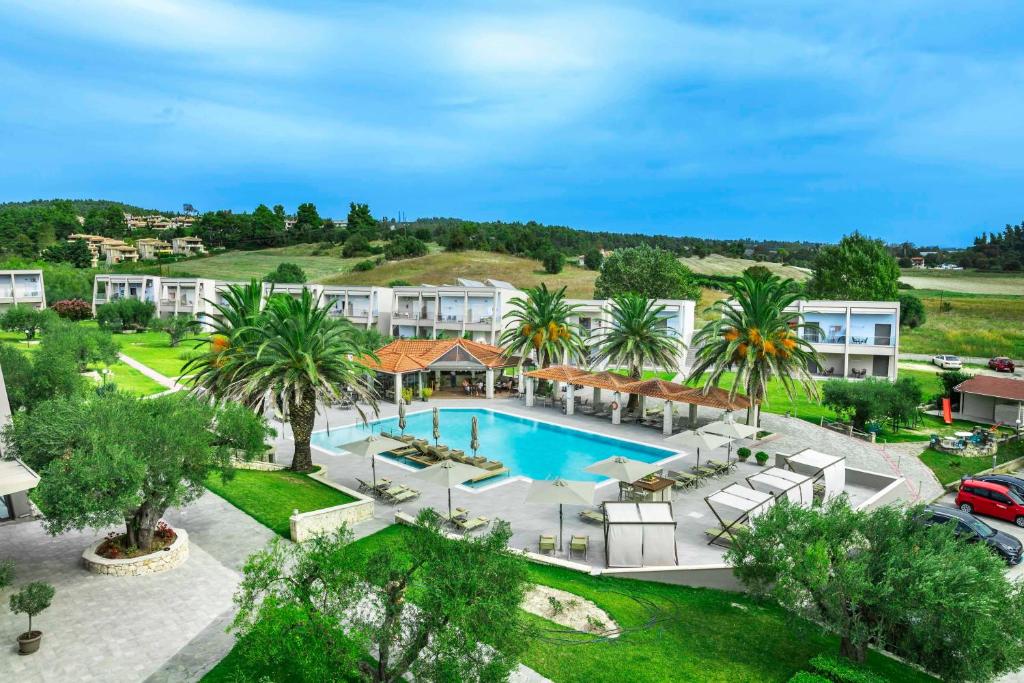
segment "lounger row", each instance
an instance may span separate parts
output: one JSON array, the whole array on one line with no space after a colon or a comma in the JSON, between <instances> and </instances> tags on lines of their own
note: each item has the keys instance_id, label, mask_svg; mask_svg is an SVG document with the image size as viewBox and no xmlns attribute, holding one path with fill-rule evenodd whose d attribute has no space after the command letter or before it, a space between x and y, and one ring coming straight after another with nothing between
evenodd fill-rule
<instances>
[{"instance_id":1,"label":"lounger row","mask_svg":"<svg viewBox=\"0 0 1024 683\"><path fill-rule=\"evenodd\" d=\"M499 461L489 459L483 456L469 456L464 451L457 449L452 449L444 445L432 445L425 440L408 435L404 435L382 432L383 436L395 439L408 444L405 448L395 450L391 453L422 465L429 466L448 459L480 468L486 470L487 474L473 480L478 481L507 473L508 469Z\"/></svg>"},{"instance_id":2,"label":"lounger row","mask_svg":"<svg viewBox=\"0 0 1024 683\"><path fill-rule=\"evenodd\" d=\"M369 494L379 498L384 502L390 504L397 504L413 500L421 495L420 491L400 484L395 484L389 479L378 479L375 486L357 478L358 488L360 492Z\"/></svg>"},{"instance_id":3,"label":"lounger row","mask_svg":"<svg viewBox=\"0 0 1024 683\"><path fill-rule=\"evenodd\" d=\"M709 459L699 466L692 467L691 472L667 471L666 477L675 481L674 488L696 488L702 484L704 480L726 474L735 467L735 463L723 463L717 460Z\"/></svg>"},{"instance_id":4,"label":"lounger row","mask_svg":"<svg viewBox=\"0 0 1024 683\"><path fill-rule=\"evenodd\" d=\"M490 519L482 516L470 517L469 511L464 508L456 508L450 516L442 512L438 514L441 520L449 524L458 530L465 533L487 527L490 523Z\"/></svg>"}]
</instances>

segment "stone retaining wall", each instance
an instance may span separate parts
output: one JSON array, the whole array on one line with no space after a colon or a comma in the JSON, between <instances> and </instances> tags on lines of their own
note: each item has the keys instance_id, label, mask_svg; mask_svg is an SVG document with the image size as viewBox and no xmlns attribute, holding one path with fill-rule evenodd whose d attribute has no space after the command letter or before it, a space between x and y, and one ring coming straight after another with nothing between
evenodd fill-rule
<instances>
[{"instance_id":1,"label":"stone retaining wall","mask_svg":"<svg viewBox=\"0 0 1024 683\"><path fill-rule=\"evenodd\" d=\"M90 573L117 576L138 576L163 572L174 568L185 562L189 554L188 533L183 529L175 529L177 539L165 549L141 557L122 559L107 559L97 554L96 550L106 539L101 539L84 551L82 556L85 567Z\"/></svg>"},{"instance_id":2,"label":"stone retaining wall","mask_svg":"<svg viewBox=\"0 0 1024 683\"><path fill-rule=\"evenodd\" d=\"M350 527L373 518L374 512L374 500L358 492L326 479L321 473L307 475L313 479L355 498L353 502L303 513L295 513L290 518L290 537L295 542L303 542L315 536L331 533L344 525Z\"/></svg>"},{"instance_id":3,"label":"stone retaining wall","mask_svg":"<svg viewBox=\"0 0 1024 683\"><path fill-rule=\"evenodd\" d=\"M247 461L239 459L233 459L232 464L236 469L263 471L278 471L287 469L286 465L276 463L267 461Z\"/></svg>"}]
</instances>

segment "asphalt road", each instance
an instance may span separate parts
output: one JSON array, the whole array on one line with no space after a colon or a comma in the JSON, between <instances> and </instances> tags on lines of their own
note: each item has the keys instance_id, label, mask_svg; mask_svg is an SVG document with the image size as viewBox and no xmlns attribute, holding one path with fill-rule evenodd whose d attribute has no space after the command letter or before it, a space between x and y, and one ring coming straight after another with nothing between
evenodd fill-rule
<instances>
[{"instance_id":1,"label":"asphalt road","mask_svg":"<svg viewBox=\"0 0 1024 683\"><path fill-rule=\"evenodd\" d=\"M1024 542L1024 528L1021 528L1010 522L1006 522L989 516L978 515L978 518L990 526L998 530L1009 534ZM1008 567L1007 574L1011 579L1020 580L1024 575L1024 561L1013 567ZM954 493L948 493L936 501L936 504L954 508L956 507Z\"/></svg>"}]
</instances>

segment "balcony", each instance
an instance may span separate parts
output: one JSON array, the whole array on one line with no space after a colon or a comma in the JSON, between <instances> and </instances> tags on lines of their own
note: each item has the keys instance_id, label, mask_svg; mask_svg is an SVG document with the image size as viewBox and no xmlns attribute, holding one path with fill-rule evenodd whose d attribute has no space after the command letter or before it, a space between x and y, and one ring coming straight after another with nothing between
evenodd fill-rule
<instances>
[{"instance_id":1,"label":"balcony","mask_svg":"<svg viewBox=\"0 0 1024 683\"><path fill-rule=\"evenodd\" d=\"M454 324L456 323L461 324L464 320L462 315L458 314L446 314L442 313L437 315L437 322L442 323Z\"/></svg>"}]
</instances>

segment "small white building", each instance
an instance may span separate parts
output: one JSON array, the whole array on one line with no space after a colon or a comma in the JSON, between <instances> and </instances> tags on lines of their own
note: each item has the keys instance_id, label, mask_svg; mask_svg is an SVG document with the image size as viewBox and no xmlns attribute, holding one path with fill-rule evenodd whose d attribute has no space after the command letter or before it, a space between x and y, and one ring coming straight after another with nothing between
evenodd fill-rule
<instances>
[{"instance_id":1,"label":"small white building","mask_svg":"<svg viewBox=\"0 0 1024 683\"><path fill-rule=\"evenodd\" d=\"M960 408L957 416L963 419L991 424L1002 423L1010 427L1018 429L1024 424L1024 380L1015 378L977 375L956 386L954 390L961 394Z\"/></svg>"},{"instance_id":2,"label":"small white building","mask_svg":"<svg viewBox=\"0 0 1024 683\"><path fill-rule=\"evenodd\" d=\"M0 313L15 305L29 305L39 309L44 309L46 304L43 275L42 270L0 270Z\"/></svg>"},{"instance_id":3,"label":"small white building","mask_svg":"<svg viewBox=\"0 0 1024 683\"><path fill-rule=\"evenodd\" d=\"M802 329L802 338L810 342L822 357L821 363L811 369L819 377L844 377L858 379L870 376L896 380L898 363L900 302L813 300L800 300L787 310L802 313L805 323L817 323L817 329Z\"/></svg>"}]
</instances>

